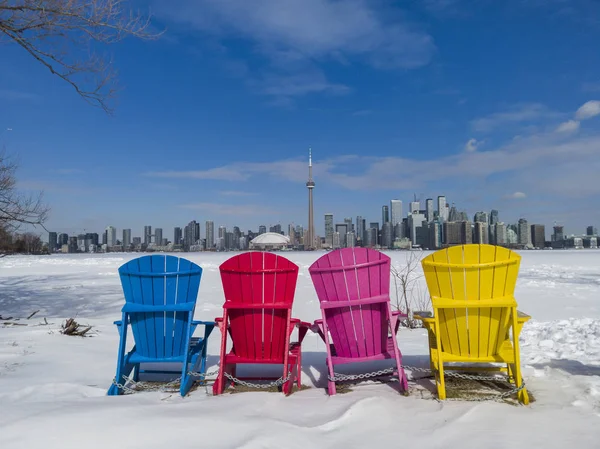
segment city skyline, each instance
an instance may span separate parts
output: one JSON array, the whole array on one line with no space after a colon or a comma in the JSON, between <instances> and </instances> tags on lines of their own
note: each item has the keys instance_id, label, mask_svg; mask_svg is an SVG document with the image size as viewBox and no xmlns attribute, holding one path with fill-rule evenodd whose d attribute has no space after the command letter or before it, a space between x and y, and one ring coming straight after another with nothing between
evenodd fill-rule
<instances>
[{"instance_id":1,"label":"city skyline","mask_svg":"<svg viewBox=\"0 0 600 449\"><path fill-rule=\"evenodd\" d=\"M111 48L111 65L119 74L118 106L112 118L90 106L16 46L3 46L3 58L12 62L0 74L0 148L18 157L17 188L28 193L44 190L51 211L47 227L75 233L122 221L135 230L150 221L166 229L205 217L230 227L241 221L248 226L289 221L306 226L306 189L305 150L310 146L314 150L315 218L329 212L344 216L359 208L366 217L380 217L379 203L390 198L434 197L441 191L471 212L498 208L509 222L523 217L549 227L556 221L575 230L600 221L600 211L591 206L600 193L598 148L600 143L600 65L593 42L600 41L600 28L586 19L600 15L599 2L570 2L568 15L562 2L465 2L461 1L383 2L316 0L305 3L264 0L256 11L242 2L183 1L176 11L163 0L157 0L153 13L154 26L167 32L157 41L126 40Z\"/></svg>"}]
</instances>

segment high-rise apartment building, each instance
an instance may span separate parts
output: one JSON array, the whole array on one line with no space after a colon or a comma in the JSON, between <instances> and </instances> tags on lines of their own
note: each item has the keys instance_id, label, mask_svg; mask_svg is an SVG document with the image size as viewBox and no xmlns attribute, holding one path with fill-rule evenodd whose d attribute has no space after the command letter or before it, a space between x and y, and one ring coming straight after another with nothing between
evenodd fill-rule
<instances>
[{"instance_id":1,"label":"high-rise apartment building","mask_svg":"<svg viewBox=\"0 0 600 449\"><path fill-rule=\"evenodd\" d=\"M526 219L521 218L518 222L518 244L523 245L527 245L531 244L531 230Z\"/></svg>"},{"instance_id":2,"label":"high-rise apartment building","mask_svg":"<svg viewBox=\"0 0 600 449\"><path fill-rule=\"evenodd\" d=\"M210 249L214 248L215 244L214 237L214 222L212 221L206 221L205 226L206 230L205 228L206 249Z\"/></svg>"},{"instance_id":3,"label":"high-rise apartment building","mask_svg":"<svg viewBox=\"0 0 600 449\"><path fill-rule=\"evenodd\" d=\"M117 232L116 228L112 226L108 226L106 229L107 242L105 243L110 247L115 246L117 238L116 233Z\"/></svg>"},{"instance_id":4,"label":"high-rise apartment building","mask_svg":"<svg viewBox=\"0 0 600 449\"><path fill-rule=\"evenodd\" d=\"M259 235L263 234L267 232L266 230L266 226L262 225L260 225L259 228L258 233Z\"/></svg>"},{"instance_id":5,"label":"high-rise apartment building","mask_svg":"<svg viewBox=\"0 0 600 449\"><path fill-rule=\"evenodd\" d=\"M346 217L345 219L344 217L344 222L347 226L348 228L348 232L351 232L355 230L352 222L352 218L350 217Z\"/></svg>"},{"instance_id":6,"label":"high-rise apartment building","mask_svg":"<svg viewBox=\"0 0 600 449\"><path fill-rule=\"evenodd\" d=\"M420 211L420 202L418 201L412 201L411 203L410 201L409 208L410 214L417 213Z\"/></svg>"},{"instance_id":7,"label":"high-rise apartment building","mask_svg":"<svg viewBox=\"0 0 600 449\"><path fill-rule=\"evenodd\" d=\"M592 226L588 226L586 229L586 235L589 236L596 236L598 235L598 231L596 227Z\"/></svg>"},{"instance_id":8,"label":"high-rise apartment building","mask_svg":"<svg viewBox=\"0 0 600 449\"><path fill-rule=\"evenodd\" d=\"M175 227L174 229L174 233L173 244L176 245L180 245L182 240L182 229L179 227Z\"/></svg>"},{"instance_id":9,"label":"high-rise apartment building","mask_svg":"<svg viewBox=\"0 0 600 449\"><path fill-rule=\"evenodd\" d=\"M534 248L539 248L541 249L545 247L545 226L540 224L531 224L531 242Z\"/></svg>"},{"instance_id":10,"label":"high-rise apartment building","mask_svg":"<svg viewBox=\"0 0 600 449\"><path fill-rule=\"evenodd\" d=\"M131 239L131 229L123 229L123 237L122 244L124 249L128 249L132 242Z\"/></svg>"},{"instance_id":11,"label":"high-rise apartment building","mask_svg":"<svg viewBox=\"0 0 600 449\"><path fill-rule=\"evenodd\" d=\"M557 225L553 227L552 241L557 242L562 242L564 239L564 227L559 225Z\"/></svg>"},{"instance_id":12,"label":"high-rise apartment building","mask_svg":"<svg viewBox=\"0 0 600 449\"><path fill-rule=\"evenodd\" d=\"M152 231L152 227L150 226L144 226L144 240L143 240L145 245L149 245L151 242Z\"/></svg>"},{"instance_id":13,"label":"high-rise apartment building","mask_svg":"<svg viewBox=\"0 0 600 449\"><path fill-rule=\"evenodd\" d=\"M381 246L385 248L391 248L393 244L393 227L391 221L387 221L383 223L382 228L382 239Z\"/></svg>"},{"instance_id":14,"label":"high-rise apartment building","mask_svg":"<svg viewBox=\"0 0 600 449\"><path fill-rule=\"evenodd\" d=\"M333 220L333 214L329 213L328 213L324 215L325 223L325 241L327 245L332 246L333 246L333 235L334 231Z\"/></svg>"},{"instance_id":15,"label":"high-rise apartment building","mask_svg":"<svg viewBox=\"0 0 600 449\"><path fill-rule=\"evenodd\" d=\"M48 246L48 250L51 254L52 253L56 251L58 247L58 236L56 232L49 232Z\"/></svg>"},{"instance_id":16,"label":"high-rise apartment building","mask_svg":"<svg viewBox=\"0 0 600 449\"><path fill-rule=\"evenodd\" d=\"M154 241L156 246L161 246L162 244L163 237L162 236L162 228L155 228L154 237L155 235L155 237Z\"/></svg>"}]
</instances>

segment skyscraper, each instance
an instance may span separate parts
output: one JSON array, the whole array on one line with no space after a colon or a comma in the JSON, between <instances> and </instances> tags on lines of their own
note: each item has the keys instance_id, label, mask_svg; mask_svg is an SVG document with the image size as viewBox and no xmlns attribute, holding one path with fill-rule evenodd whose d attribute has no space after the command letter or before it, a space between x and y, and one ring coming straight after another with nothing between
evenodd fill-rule
<instances>
[{"instance_id":1,"label":"skyscraper","mask_svg":"<svg viewBox=\"0 0 600 449\"><path fill-rule=\"evenodd\" d=\"M387 205L383 205L385 206L382 206L382 225L390 221L389 214L389 208Z\"/></svg>"},{"instance_id":2,"label":"skyscraper","mask_svg":"<svg viewBox=\"0 0 600 449\"><path fill-rule=\"evenodd\" d=\"M532 245L536 248L545 248L545 226L538 224L531 224L531 233Z\"/></svg>"},{"instance_id":3,"label":"skyscraper","mask_svg":"<svg viewBox=\"0 0 600 449\"><path fill-rule=\"evenodd\" d=\"M324 215L325 225L325 240L326 244L332 246L333 244L333 234L334 230L333 225L333 214L329 213L328 213Z\"/></svg>"},{"instance_id":4,"label":"skyscraper","mask_svg":"<svg viewBox=\"0 0 600 449\"><path fill-rule=\"evenodd\" d=\"M426 200L426 210L425 208L426 213L425 217L426 217L427 222L429 222L433 221L434 217L434 212L433 199L429 198L427 199Z\"/></svg>"},{"instance_id":5,"label":"skyscraper","mask_svg":"<svg viewBox=\"0 0 600 449\"><path fill-rule=\"evenodd\" d=\"M438 212L438 216L440 221L443 222L448 221L446 202L446 197L444 196L438 196L437 200Z\"/></svg>"},{"instance_id":6,"label":"skyscraper","mask_svg":"<svg viewBox=\"0 0 600 449\"><path fill-rule=\"evenodd\" d=\"M526 219L521 218L518 222L518 243L523 245L527 245L531 243L531 230Z\"/></svg>"},{"instance_id":7,"label":"skyscraper","mask_svg":"<svg viewBox=\"0 0 600 449\"><path fill-rule=\"evenodd\" d=\"M58 236L56 232L49 232L48 249L51 254L53 252L57 249L58 245Z\"/></svg>"},{"instance_id":8,"label":"skyscraper","mask_svg":"<svg viewBox=\"0 0 600 449\"><path fill-rule=\"evenodd\" d=\"M161 246L162 244L162 228L155 228L155 245L157 246Z\"/></svg>"},{"instance_id":9,"label":"skyscraper","mask_svg":"<svg viewBox=\"0 0 600 449\"><path fill-rule=\"evenodd\" d=\"M117 241L116 235L117 229L112 226L108 226L106 229L107 240L107 244L109 247L117 245L116 244L116 239Z\"/></svg>"},{"instance_id":10,"label":"skyscraper","mask_svg":"<svg viewBox=\"0 0 600 449\"><path fill-rule=\"evenodd\" d=\"M308 191L308 219L307 242L307 249L314 249L315 245L314 219L313 214L313 191L315 184L312 175L312 160L311 149L309 149L309 171L308 180L306 184Z\"/></svg>"},{"instance_id":11,"label":"skyscraper","mask_svg":"<svg viewBox=\"0 0 600 449\"><path fill-rule=\"evenodd\" d=\"M397 199L394 199L390 201L391 222L394 227L399 223L402 222L402 201Z\"/></svg>"},{"instance_id":12,"label":"skyscraper","mask_svg":"<svg viewBox=\"0 0 600 449\"><path fill-rule=\"evenodd\" d=\"M151 243L152 227L150 226L144 226L144 243L145 245L149 245Z\"/></svg>"},{"instance_id":13,"label":"skyscraper","mask_svg":"<svg viewBox=\"0 0 600 449\"><path fill-rule=\"evenodd\" d=\"M360 242L364 242L365 238L366 224L366 220L361 216L357 216L356 221L356 237L362 241Z\"/></svg>"},{"instance_id":14,"label":"skyscraper","mask_svg":"<svg viewBox=\"0 0 600 449\"><path fill-rule=\"evenodd\" d=\"M182 236L182 229L179 227L175 227L174 230L174 236L173 243L174 245L178 245L181 244Z\"/></svg>"},{"instance_id":15,"label":"skyscraper","mask_svg":"<svg viewBox=\"0 0 600 449\"><path fill-rule=\"evenodd\" d=\"M123 239L122 244L125 250L126 249L131 245L131 229L123 229Z\"/></svg>"},{"instance_id":16,"label":"skyscraper","mask_svg":"<svg viewBox=\"0 0 600 449\"><path fill-rule=\"evenodd\" d=\"M212 221L206 221L205 225L206 229L206 235L205 233L206 243L206 249L210 249L214 248L214 222Z\"/></svg>"}]
</instances>

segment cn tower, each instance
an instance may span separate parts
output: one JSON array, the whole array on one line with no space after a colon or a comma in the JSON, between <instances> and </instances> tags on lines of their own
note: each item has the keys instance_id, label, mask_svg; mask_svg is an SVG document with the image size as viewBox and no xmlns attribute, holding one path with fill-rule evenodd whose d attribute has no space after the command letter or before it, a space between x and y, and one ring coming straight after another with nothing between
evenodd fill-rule
<instances>
[{"instance_id":1,"label":"cn tower","mask_svg":"<svg viewBox=\"0 0 600 449\"><path fill-rule=\"evenodd\" d=\"M306 184L308 191L308 219L307 242L307 250L311 250L315 248L315 235L314 226L313 203L313 190L315 186L312 175L312 159L311 150L309 147L309 171L308 180Z\"/></svg>"}]
</instances>

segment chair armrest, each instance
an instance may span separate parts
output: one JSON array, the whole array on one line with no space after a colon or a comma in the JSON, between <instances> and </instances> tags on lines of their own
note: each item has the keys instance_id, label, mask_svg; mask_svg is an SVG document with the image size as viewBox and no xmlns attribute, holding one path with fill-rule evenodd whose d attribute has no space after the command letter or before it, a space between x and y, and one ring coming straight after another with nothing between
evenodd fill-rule
<instances>
[{"instance_id":1,"label":"chair armrest","mask_svg":"<svg viewBox=\"0 0 600 449\"><path fill-rule=\"evenodd\" d=\"M309 330L311 325L310 323L301 321L302 320L292 318L290 321L290 324L295 327L298 327L299 331L298 338L298 343L301 344L306 335L307 331Z\"/></svg>"},{"instance_id":2,"label":"chair armrest","mask_svg":"<svg viewBox=\"0 0 600 449\"><path fill-rule=\"evenodd\" d=\"M112 323L118 327L121 327L123 324L122 320L117 320L119 321L115 321Z\"/></svg>"},{"instance_id":3,"label":"chair armrest","mask_svg":"<svg viewBox=\"0 0 600 449\"><path fill-rule=\"evenodd\" d=\"M217 324L213 321L202 321L194 320L193 319L192 324L197 325L214 326Z\"/></svg>"},{"instance_id":4,"label":"chair armrest","mask_svg":"<svg viewBox=\"0 0 600 449\"><path fill-rule=\"evenodd\" d=\"M408 317L408 314L402 312L402 311L396 310L398 311L392 311L392 316L404 317Z\"/></svg>"},{"instance_id":5,"label":"chair armrest","mask_svg":"<svg viewBox=\"0 0 600 449\"><path fill-rule=\"evenodd\" d=\"M531 316L522 312L517 310L517 321L519 322L523 322L523 323L531 319Z\"/></svg>"}]
</instances>

